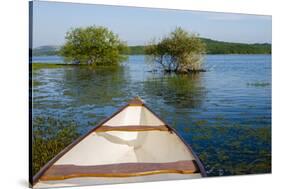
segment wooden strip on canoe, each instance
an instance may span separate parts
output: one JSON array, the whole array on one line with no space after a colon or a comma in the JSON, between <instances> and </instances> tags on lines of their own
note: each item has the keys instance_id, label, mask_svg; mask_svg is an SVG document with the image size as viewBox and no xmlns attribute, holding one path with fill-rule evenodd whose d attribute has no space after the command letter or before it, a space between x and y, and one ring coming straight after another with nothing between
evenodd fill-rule
<instances>
[{"instance_id":1,"label":"wooden strip on canoe","mask_svg":"<svg viewBox=\"0 0 281 189\"><path fill-rule=\"evenodd\" d=\"M109 126L103 125L95 130L95 132L99 132L114 131L150 131L154 130L161 131L169 131L169 128L164 125L156 126L137 125L120 126Z\"/></svg>"},{"instance_id":2,"label":"wooden strip on canoe","mask_svg":"<svg viewBox=\"0 0 281 189\"><path fill-rule=\"evenodd\" d=\"M65 165L55 165L45 172L45 174L39 179L43 181L54 180L60 180L72 178L83 177L122 177L141 176L154 174L167 173L172 173L189 174L198 173L199 170L195 161L194 160L190 161L181 161L165 163L127 163L113 164L103 165L87 166Z\"/></svg>"},{"instance_id":3,"label":"wooden strip on canoe","mask_svg":"<svg viewBox=\"0 0 281 189\"><path fill-rule=\"evenodd\" d=\"M144 102L143 104L143 101L138 98L135 98L131 100L128 104L130 106L143 106Z\"/></svg>"}]
</instances>

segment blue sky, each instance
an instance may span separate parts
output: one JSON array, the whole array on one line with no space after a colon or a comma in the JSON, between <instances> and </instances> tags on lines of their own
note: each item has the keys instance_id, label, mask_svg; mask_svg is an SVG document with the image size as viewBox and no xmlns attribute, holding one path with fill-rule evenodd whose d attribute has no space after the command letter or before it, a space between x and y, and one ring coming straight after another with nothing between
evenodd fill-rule
<instances>
[{"instance_id":1,"label":"blue sky","mask_svg":"<svg viewBox=\"0 0 281 189\"><path fill-rule=\"evenodd\" d=\"M210 38L216 40L232 42L253 43L271 43L271 24L271 16L248 15L244 14L216 13L210 12L188 11L161 9L143 8L129 7L111 6L84 4L66 3L35 1L33 11L33 46L36 47L44 45L63 45L65 34L70 28L79 27L84 27L92 25L104 26L109 28L115 33L117 33L122 40L127 41L128 45L141 45L145 44L153 38L158 38L170 32L177 26L179 26L187 30L198 34L202 37Z\"/></svg>"}]
</instances>

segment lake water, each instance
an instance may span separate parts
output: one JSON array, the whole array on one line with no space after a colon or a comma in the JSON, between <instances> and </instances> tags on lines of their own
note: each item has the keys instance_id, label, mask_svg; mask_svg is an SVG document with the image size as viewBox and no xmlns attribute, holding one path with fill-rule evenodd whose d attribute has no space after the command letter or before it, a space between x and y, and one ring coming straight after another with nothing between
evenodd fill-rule
<instances>
[{"instance_id":1,"label":"lake water","mask_svg":"<svg viewBox=\"0 0 281 189\"><path fill-rule=\"evenodd\" d=\"M206 55L203 65L207 72L193 75L169 75L157 70L152 64L146 63L145 56L129 56L128 61L124 62L122 67L115 69L91 69L76 66L70 67L38 69L33 71L33 118L39 116L46 116L66 120L74 120L78 125L80 134L85 133L103 119L110 115L135 96L140 96L146 104L168 123L178 131L200 157L205 165L208 175L212 176L257 173L266 173L271 171L271 55ZM33 62L43 62L60 63L62 59L56 56L47 57L33 57Z\"/></svg>"}]
</instances>

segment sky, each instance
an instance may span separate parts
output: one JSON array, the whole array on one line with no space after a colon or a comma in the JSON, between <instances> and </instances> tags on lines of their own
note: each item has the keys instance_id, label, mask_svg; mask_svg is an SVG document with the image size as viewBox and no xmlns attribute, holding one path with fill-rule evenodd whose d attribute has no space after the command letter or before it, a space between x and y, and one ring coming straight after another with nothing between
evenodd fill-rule
<instances>
[{"instance_id":1,"label":"sky","mask_svg":"<svg viewBox=\"0 0 281 189\"><path fill-rule=\"evenodd\" d=\"M85 4L39 1L35 1L33 9L33 47L48 45L63 45L65 41L65 35L71 28L92 26L93 25L107 27L115 33L124 41L129 45L143 45L155 38L160 38L170 32L177 27L181 27L190 32L197 33L201 37L222 41L248 43L271 43L272 35L272 25L271 16L223 13L196 11L171 10L167 9L144 8Z\"/></svg>"}]
</instances>

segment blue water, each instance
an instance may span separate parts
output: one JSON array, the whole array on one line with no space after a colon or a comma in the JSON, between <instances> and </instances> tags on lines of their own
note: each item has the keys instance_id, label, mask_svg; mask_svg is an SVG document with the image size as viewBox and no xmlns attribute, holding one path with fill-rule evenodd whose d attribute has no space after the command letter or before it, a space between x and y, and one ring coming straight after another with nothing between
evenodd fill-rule
<instances>
[{"instance_id":1,"label":"blue water","mask_svg":"<svg viewBox=\"0 0 281 189\"><path fill-rule=\"evenodd\" d=\"M231 171L235 164L241 164L237 159L238 154L243 162L256 162L256 159L264 159L262 163L269 163L268 155L271 151L271 139L261 139L257 136L251 136L265 128L271 131L271 55L206 55L202 66L208 71L193 75L182 75L164 74L152 64L147 62L144 56L129 56L128 61L124 62L121 68L114 70L97 69L93 70L77 66L47 69L40 69L33 72L33 117L40 116L46 116L69 120L73 120L78 123L81 134L85 133L103 119L110 115L129 100L136 96L140 96L146 103L150 107L180 133L199 155L205 154L205 164L209 175L219 175L236 174ZM196 139L198 132L211 132L209 131L201 131L202 127L213 129L217 127L232 128L223 134L212 130L212 136L208 139ZM40 62L61 63L63 58L56 56L33 57L33 62ZM240 146L235 148L236 152L232 149L236 139L240 141ZM223 157L222 152L229 155L229 160L218 160ZM239 128L255 129L247 136L248 130L243 131ZM187 133L188 128L193 128L197 125L201 127ZM210 150L215 146L221 150L215 152ZM240 172L246 174L249 168ZM258 172L268 172L268 168Z\"/></svg>"},{"instance_id":2,"label":"blue water","mask_svg":"<svg viewBox=\"0 0 281 189\"><path fill-rule=\"evenodd\" d=\"M61 63L63 62L63 58L59 56L33 56L32 58L32 62L43 63Z\"/></svg>"}]
</instances>

